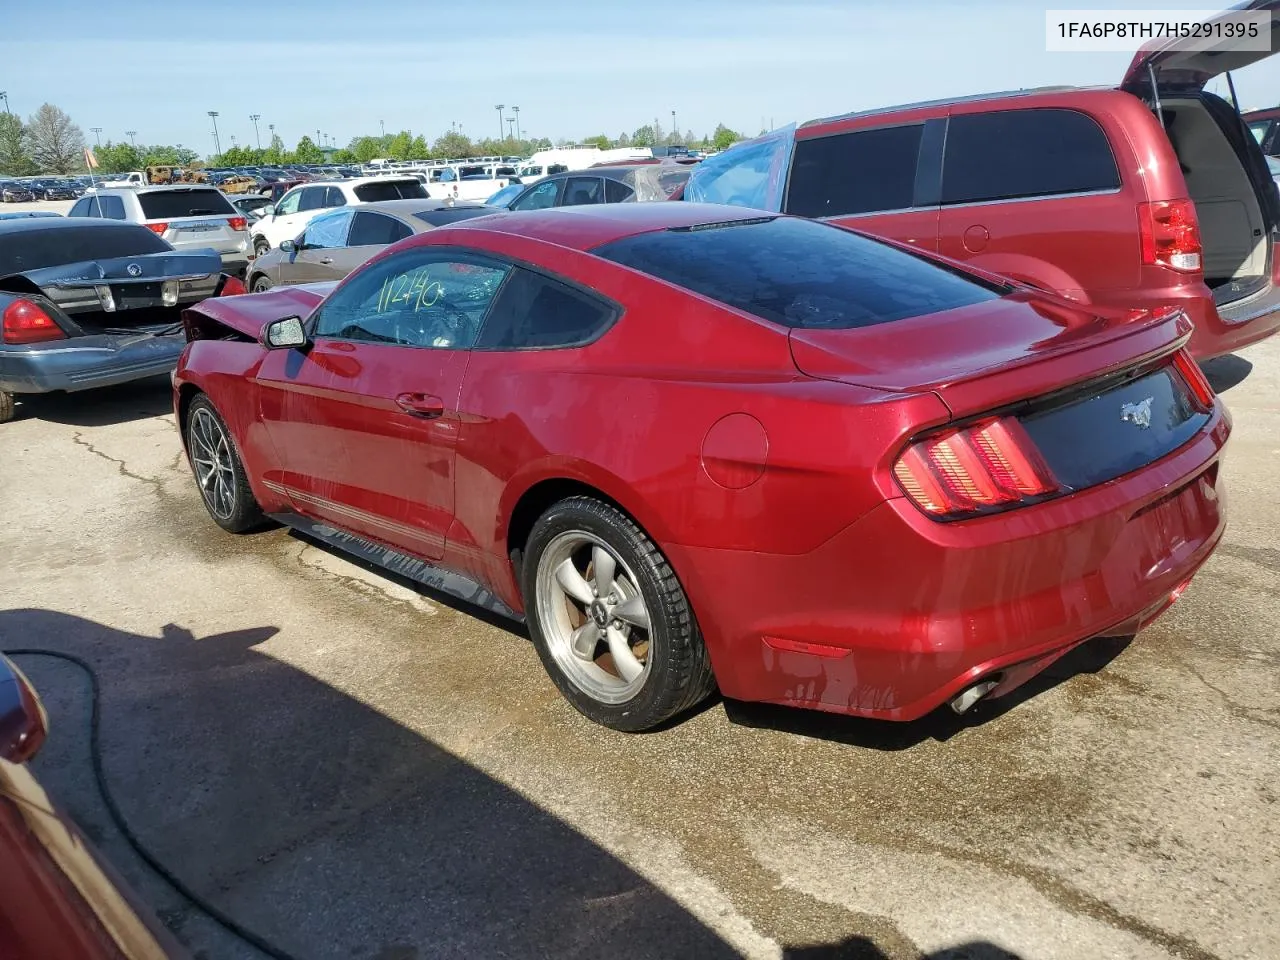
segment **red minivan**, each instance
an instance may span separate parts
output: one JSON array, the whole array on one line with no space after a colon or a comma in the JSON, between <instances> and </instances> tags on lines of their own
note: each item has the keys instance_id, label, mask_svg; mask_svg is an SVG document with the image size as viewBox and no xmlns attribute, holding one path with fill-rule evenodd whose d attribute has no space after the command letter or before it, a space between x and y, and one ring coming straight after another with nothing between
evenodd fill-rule
<instances>
[{"instance_id":1,"label":"red minivan","mask_svg":"<svg viewBox=\"0 0 1280 960\"><path fill-rule=\"evenodd\" d=\"M1221 53L1159 47L1137 54L1120 88L1045 88L866 111L784 128L710 158L694 169L683 199L746 205L833 221L950 257L1087 303L1134 308L1182 307L1195 324L1191 350L1200 359L1228 353L1268 336L1280 328L1280 259L1272 255L1280 232L1280 198L1258 143L1232 104L1204 90L1209 80L1223 72L1222 60L1235 70L1269 55L1269 51ZM1249 6L1266 9L1280 6L1280 0L1262 0ZM1280 49L1280 31L1273 20L1273 49Z\"/></svg>"}]
</instances>

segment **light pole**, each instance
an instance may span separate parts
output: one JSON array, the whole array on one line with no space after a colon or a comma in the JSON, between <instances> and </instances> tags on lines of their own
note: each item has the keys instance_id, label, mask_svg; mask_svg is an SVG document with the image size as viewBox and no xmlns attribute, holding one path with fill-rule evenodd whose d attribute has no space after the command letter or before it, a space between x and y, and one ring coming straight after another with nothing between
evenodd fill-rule
<instances>
[{"instance_id":1,"label":"light pole","mask_svg":"<svg viewBox=\"0 0 1280 960\"><path fill-rule=\"evenodd\" d=\"M215 151L220 156L222 152L220 146L220 142L216 124L216 119L219 115L219 111L207 111L207 115L211 118L213 126L213 135L215 142Z\"/></svg>"},{"instance_id":2,"label":"light pole","mask_svg":"<svg viewBox=\"0 0 1280 960\"><path fill-rule=\"evenodd\" d=\"M515 120L512 116L505 119L508 126L507 133L507 139L512 139L513 135L512 131Z\"/></svg>"},{"instance_id":3,"label":"light pole","mask_svg":"<svg viewBox=\"0 0 1280 960\"><path fill-rule=\"evenodd\" d=\"M255 133L255 141L258 149L261 150L260 136L259 131L258 122L261 118L261 115L255 113L249 116L254 125Z\"/></svg>"},{"instance_id":4,"label":"light pole","mask_svg":"<svg viewBox=\"0 0 1280 960\"><path fill-rule=\"evenodd\" d=\"M274 147L275 133L275 124L273 123L268 125L272 147Z\"/></svg>"},{"instance_id":5,"label":"light pole","mask_svg":"<svg viewBox=\"0 0 1280 960\"><path fill-rule=\"evenodd\" d=\"M675 109L671 111L672 123L672 143L679 143L680 141L676 113Z\"/></svg>"},{"instance_id":6,"label":"light pole","mask_svg":"<svg viewBox=\"0 0 1280 960\"><path fill-rule=\"evenodd\" d=\"M503 135L502 126L503 121L502 116L502 112L505 108L504 104L499 104L495 106L495 108L498 114L499 122L499 139L501 140Z\"/></svg>"},{"instance_id":7,"label":"light pole","mask_svg":"<svg viewBox=\"0 0 1280 960\"><path fill-rule=\"evenodd\" d=\"M136 142L135 138L137 131L133 130L125 131L126 135L130 138L132 146L136 147Z\"/></svg>"},{"instance_id":8,"label":"light pole","mask_svg":"<svg viewBox=\"0 0 1280 960\"><path fill-rule=\"evenodd\" d=\"M516 137L517 141L521 139L521 134L519 120L520 106L513 106L512 111L515 116L515 121Z\"/></svg>"},{"instance_id":9,"label":"light pole","mask_svg":"<svg viewBox=\"0 0 1280 960\"><path fill-rule=\"evenodd\" d=\"M0 99L3 99L5 104L5 112L6 114L10 113L9 103L6 91L0 91Z\"/></svg>"},{"instance_id":10,"label":"light pole","mask_svg":"<svg viewBox=\"0 0 1280 960\"><path fill-rule=\"evenodd\" d=\"M382 120L380 120L380 134L382 138L385 138L385 122Z\"/></svg>"},{"instance_id":11,"label":"light pole","mask_svg":"<svg viewBox=\"0 0 1280 960\"><path fill-rule=\"evenodd\" d=\"M91 131L95 134L96 143L98 147L102 147L101 146L100 134L103 128L99 127L90 127Z\"/></svg>"}]
</instances>

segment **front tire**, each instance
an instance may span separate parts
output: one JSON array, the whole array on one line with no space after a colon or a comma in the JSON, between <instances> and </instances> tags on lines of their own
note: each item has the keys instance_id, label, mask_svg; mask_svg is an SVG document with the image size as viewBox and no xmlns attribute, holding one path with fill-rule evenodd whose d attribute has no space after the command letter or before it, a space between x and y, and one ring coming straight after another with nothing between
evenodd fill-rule
<instances>
[{"instance_id":1,"label":"front tire","mask_svg":"<svg viewBox=\"0 0 1280 960\"><path fill-rule=\"evenodd\" d=\"M13 394L5 391L0 391L0 423L8 422L14 419L15 415L15 398Z\"/></svg>"},{"instance_id":2,"label":"front tire","mask_svg":"<svg viewBox=\"0 0 1280 960\"><path fill-rule=\"evenodd\" d=\"M243 533L265 526L266 519L248 483L247 476L228 427L207 396L203 394L193 399L187 412L186 433L188 458L205 506L213 520L223 529L233 533Z\"/></svg>"},{"instance_id":3,"label":"front tire","mask_svg":"<svg viewBox=\"0 0 1280 960\"><path fill-rule=\"evenodd\" d=\"M536 522L527 543L522 568L522 585L529 630L545 668L569 703L591 720L617 730L631 732L648 730L704 700L715 687L707 652L683 588L659 548L631 519L611 505L583 495L554 504Z\"/></svg>"},{"instance_id":4,"label":"front tire","mask_svg":"<svg viewBox=\"0 0 1280 960\"><path fill-rule=\"evenodd\" d=\"M254 240L255 257L260 257L265 256L271 249L269 242L264 237L257 237Z\"/></svg>"},{"instance_id":5,"label":"front tire","mask_svg":"<svg viewBox=\"0 0 1280 960\"><path fill-rule=\"evenodd\" d=\"M256 293L264 292L272 288L273 284L269 277L262 275L258 275L253 280L251 286L251 292Z\"/></svg>"}]
</instances>

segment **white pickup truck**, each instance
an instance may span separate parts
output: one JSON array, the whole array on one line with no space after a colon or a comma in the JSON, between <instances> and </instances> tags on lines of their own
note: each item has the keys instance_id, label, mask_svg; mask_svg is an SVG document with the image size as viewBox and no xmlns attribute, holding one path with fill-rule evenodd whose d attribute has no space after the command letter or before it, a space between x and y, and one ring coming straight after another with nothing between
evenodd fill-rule
<instances>
[{"instance_id":1,"label":"white pickup truck","mask_svg":"<svg viewBox=\"0 0 1280 960\"><path fill-rule=\"evenodd\" d=\"M426 187L428 196L434 199L448 199L482 201L509 184L516 173L516 166L504 163L479 163L475 164L461 164L429 167L423 171L427 178Z\"/></svg>"}]
</instances>

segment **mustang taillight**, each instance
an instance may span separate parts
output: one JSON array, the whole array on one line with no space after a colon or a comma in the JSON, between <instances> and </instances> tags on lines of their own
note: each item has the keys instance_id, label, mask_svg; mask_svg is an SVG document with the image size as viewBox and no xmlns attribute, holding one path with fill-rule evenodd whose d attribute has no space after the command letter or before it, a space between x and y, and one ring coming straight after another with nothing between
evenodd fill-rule
<instances>
[{"instance_id":1,"label":"mustang taillight","mask_svg":"<svg viewBox=\"0 0 1280 960\"><path fill-rule=\"evenodd\" d=\"M1199 405L1206 410L1212 409L1215 392L1200 367L1187 350L1183 348L1175 356L1173 365L1179 374L1186 383Z\"/></svg>"},{"instance_id":2,"label":"mustang taillight","mask_svg":"<svg viewBox=\"0 0 1280 960\"><path fill-rule=\"evenodd\" d=\"M4 310L0 327L3 342L7 344L28 344L66 338L66 334L50 316L35 302L25 299L18 299L9 304Z\"/></svg>"},{"instance_id":3,"label":"mustang taillight","mask_svg":"<svg viewBox=\"0 0 1280 960\"><path fill-rule=\"evenodd\" d=\"M1061 487L1017 419L1003 417L984 420L958 429L952 428L921 439L904 451L894 466L895 477L906 493L922 510L933 517L948 518L1006 508L1059 492Z\"/></svg>"}]
</instances>

